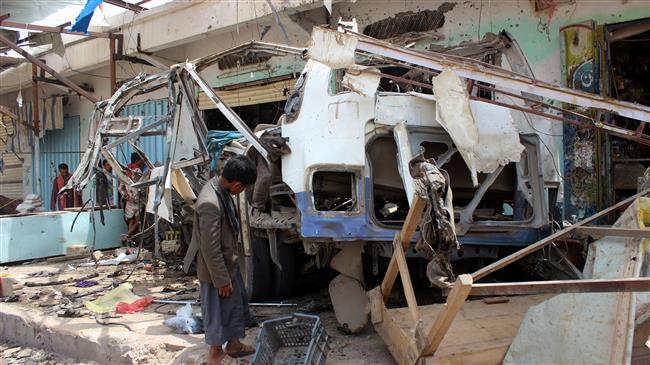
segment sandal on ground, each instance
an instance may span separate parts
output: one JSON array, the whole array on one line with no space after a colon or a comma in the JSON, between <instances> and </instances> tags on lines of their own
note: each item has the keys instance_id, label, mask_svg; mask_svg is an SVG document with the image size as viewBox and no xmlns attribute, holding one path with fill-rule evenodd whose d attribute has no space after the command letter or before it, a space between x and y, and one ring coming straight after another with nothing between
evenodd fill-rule
<instances>
[{"instance_id":1,"label":"sandal on ground","mask_svg":"<svg viewBox=\"0 0 650 365\"><path fill-rule=\"evenodd\" d=\"M226 346L225 352L231 357L236 358L245 356L250 355L255 353L255 349L252 346L239 342L237 344L232 346L234 348L228 348L231 346Z\"/></svg>"}]
</instances>

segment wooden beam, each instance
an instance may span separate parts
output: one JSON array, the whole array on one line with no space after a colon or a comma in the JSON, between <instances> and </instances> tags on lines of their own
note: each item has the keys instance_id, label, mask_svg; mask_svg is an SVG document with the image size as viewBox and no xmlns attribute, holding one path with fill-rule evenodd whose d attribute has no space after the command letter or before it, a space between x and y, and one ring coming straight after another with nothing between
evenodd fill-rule
<instances>
[{"instance_id":1,"label":"wooden beam","mask_svg":"<svg viewBox=\"0 0 650 365\"><path fill-rule=\"evenodd\" d=\"M32 63L41 68L54 77L65 84L70 88L93 103L97 103L99 100L95 97L89 93L79 87L74 83L60 74L32 55L26 51L19 47L4 36L0 34L0 42L7 46L11 48L15 51L20 54Z\"/></svg>"},{"instance_id":2,"label":"wooden beam","mask_svg":"<svg viewBox=\"0 0 650 365\"><path fill-rule=\"evenodd\" d=\"M8 116L14 120L25 126L31 130L33 130L33 126L29 123L24 121L20 118L7 107L2 105L0 105L0 114L4 114L4 115Z\"/></svg>"},{"instance_id":3,"label":"wooden beam","mask_svg":"<svg viewBox=\"0 0 650 365\"><path fill-rule=\"evenodd\" d=\"M19 120L18 116L14 113L7 107L3 105L0 105L0 113L4 114L17 121Z\"/></svg>"},{"instance_id":4,"label":"wooden beam","mask_svg":"<svg viewBox=\"0 0 650 365\"><path fill-rule=\"evenodd\" d=\"M368 292L371 307L372 321L376 331L382 339L386 346L398 365L412 365L417 363L420 351L415 340L405 331L386 308L383 301L383 296L379 287Z\"/></svg>"},{"instance_id":5,"label":"wooden beam","mask_svg":"<svg viewBox=\"0 0 650 365\"><path fill-rule=\"evenodd\" d=\"M427 333L426 341L427 345L422 352L421 356L427 356L433 354L438 348L450 327L455 317L462 307L472 288L473 282L472 277L468 274L462 274L457 279L447 299L447 303L442 307L435 320Z\"/></svg>"},{"instance_id":6,"label":"wooden beam","mask_svg":"<svg viewBox=\"0 0 650 365\"><path fill-rule=\"evenodd\" d=\"M556 240L572 232L577 228L583 226L620 209L626 207L639 197L642 197L650 193L650 188L639 193L585 219L577 223L559 231L516 252L480 269L472 274L473 281L476 281L522 258L523 257L544 247Z\"/></svg>"},{"instance_id":7,"label":"wooden beam","mask_svg":"<svg viewBox=\"0 0 650 365\"><path fill-rule=\"evenodd\" d=\"M67 87L66 88L69 86L56 79L53 79L41 76L33 76L31 80L56 85ZM94 92L94 89L86 86L80 85L77 86L84 90L90 92Z\"/></svg>"},{"instance_id":8,"label":"wooden beam","mask_svg":"<svg viewBox=\"0 0 650 365\"><path fill-rule=\"evenodd\" d=\"M38 89L38 81L34 79L38 74L38 68L36 64L32 63L32 79L33 77L32 85L32 108L33 112L32 115L33 121L32 121L34 136L35 134L37 141L40 134L40 110L39 105L40 101Z\"/></svg>"},{"instance_id":9,"label":"wooden beam","mask_svg":"<svg viewBox=\"0 0 650 365\"><path fill-rule=\"evenodd\" d=\"M0 22L1 22L9 18L11 16L9 15L11 14L8 13L0 15Z\"/></svg>"},{"instance_id":10,"label":"wooden beam","mask_svg":"<svg viewBox=\"0 0 650 365\"><path fill-rule=\"evenodd\" d=\"M54 27L32 24L22 23L16 22L0 19L0 27L11 28L44 32L53 33L57 33L74 35L98 38L111 38L116 36L112 33L96 32L86 32L88 33L70 31L62 27Z\"/></svg>"},{"instance_id":11,"label":"wooden beam","mask_svg":"<svg viewBox=\"0 0 650 365\"><path fill-rule=\"evenodd\" d=\"M624 228L601 226L585 226L581 227L577 227L574 232L592 236L597 237L603 237L607 236L618 237L643 238L650 238L650 229L636 229Z\"/></svg>"},{"instance_id":12,"label":"wooden beam","mask_svg":"<svg viewBox=\"0 0 650 365\"><path fill-rule=\"evenodd\" d=\"M536 294L575 293L596 292L646 292L650 291L650 278L642 278L601 279L579 280L563 280L509 283L497 283L475 284L471 287L470 295L483 296L523 295Z\"/></svg>"},{"instance_id":13,"label":"wooden beam","mask_svg":"<svg viewBox=\"0 0 650 365\"><path fill-rule=\"evenodd\" d=\"M416 195L413 200L405 221L399 235L402 247L404 252L410 246L411 240L421 219L421 216L426 204L425 200ZM388 300L399 271L395 256L393 254L381 285L381 290L384 297L384 301Z\"/></svg>"},{"instance_id":14,"label":"wooden beam","mask_svg":"<svg viewBox=\"0 0 650 365\"><path fill-rule=\"evenodd\" d=\"M402 249L399 233L397 233L394 238L393 247L394 251L393 255L397 263L401 280L409 311L413 320L414 326L417 326L419 321L419 315L418 306L408 268L403 248Z\"/></svg>"},{"instance_id":15,"label":"wooden beam","mask_svg":"<svg viewBox=\"0 0 650 365\"><path fill-rule=\"evenodd\" d=\"M136 4L129 3L121 0L103 0L103 2L122 8L131 11L138 13L139 12L147 10L149 10Z\"/></svg>"},{"instance_id":16,"label":"wooden beam","mask_svg":"<svg viewBox=\"0 0 650 365\"><path fill-rule=\"evenodd\" d=\"M116 76L116 68L115 51L115 47L116 43L114 38L109 39L109 60L110 82L110 96L114 95L117 89Z\"/></svg>"}]
</instances>

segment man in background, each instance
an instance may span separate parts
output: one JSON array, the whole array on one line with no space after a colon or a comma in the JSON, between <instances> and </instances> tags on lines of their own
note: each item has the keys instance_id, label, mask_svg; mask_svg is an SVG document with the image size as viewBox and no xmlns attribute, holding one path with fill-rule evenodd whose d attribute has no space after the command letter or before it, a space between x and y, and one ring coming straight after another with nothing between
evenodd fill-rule
<instances>
[{"instance_id":1,"label":"man in background","mask_svg":"<svg viewBox=\"0 0 650 365\"><path fill-rule=\"evenodd\" d=\"M51 211L62 210L74 207L80 207L83 205L82 200L82 193L74 189L67 190L58 194L67 183L71 176L69 172L68 164L62 163L58 165L59 175L54 179L50 203L50 207Z\"/></svg>"},{"instance_id":2,"label":"man in background","mask_svg":"<svg viewBox=\"0 0 650 365\"><path fill-rule=\"evenodd\" d=\"M109 207L113 205L113 189L112 178L109 176L112 172L112 167L107 160L101 160L101 167L104 171L98 171L96 177L96 199L97 205L101 206L105 206Z\"/></svg>"}]
</instances>

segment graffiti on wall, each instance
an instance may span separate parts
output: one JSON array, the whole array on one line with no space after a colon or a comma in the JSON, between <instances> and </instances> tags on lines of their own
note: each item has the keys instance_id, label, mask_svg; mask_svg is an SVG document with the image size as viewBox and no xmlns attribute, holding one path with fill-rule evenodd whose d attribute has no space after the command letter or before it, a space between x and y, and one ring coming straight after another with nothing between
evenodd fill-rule
<instances>
[{"instance_id":1,"label":"graffiti on wall","mask_svg":"<svg viewBox=\"0 0 650 365\"><path fill-rule=\"evenodd\" d=\"M593 131L571 125L564 124L564 152L565 156L564 165L564 212L565 218L575 217L580 219L591 215L598 211L598 171L596 157L596 138ZM567 26L560 29L561 37L561 50L563 74L563 81L566 86L591 93L598 93L598 70L597 56L594 46L594 25L592 21ZM589 113L585 110L580 111L584 113Z\"/></svg>"}]
</instances>

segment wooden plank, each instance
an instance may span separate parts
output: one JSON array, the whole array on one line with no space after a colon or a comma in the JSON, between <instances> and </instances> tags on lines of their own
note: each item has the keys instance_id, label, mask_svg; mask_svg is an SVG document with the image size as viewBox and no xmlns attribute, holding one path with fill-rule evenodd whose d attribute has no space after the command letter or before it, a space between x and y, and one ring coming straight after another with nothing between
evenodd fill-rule
<instances>
[{"instance_id":1,"label":"wooden plank","mask_svg":"<svg viewBox=\"0 0 650 365\"><path fill-rule=\"evenodd\" d=\"M650 193L650 188L643 191L608 208L593 215L571 226L557 232L518 251L478 270L472 274L473 281L477 281L486 276L520 259L525 256L546 246L554 241L572 232L577 228L585 225L602 217L619 209L627 206L640 197L642 197Z\"/></svg>"},{"instance_id":2,"label":"wooden plank","mask_svg":"<svg viewBox=\"0 0 650 365\"><path fill-rule=\"evenodd\" d=\"M15 44L10 40L4 36L0 34L0 42L18 53L32 63L44 70L51 75L60 81L66 84L68 87L89 100L93 103L97 103L99 100L94 96L79 87L68 79L57 72L40 60Z\"/></svg>"},{"instance_id":3,"label":"wooden plank","mask_svg":"<svg viewBox=\"0 0 650 365\"><path fill-rule=\"evenodd\" d=\"M397 321L385 307L381 291L377 288L369 292L371 306L380 310L381 314L372 316L382 317L380 321L378 318L373 318L373 322L377 321L374 325L375 330L383 340L392 356L399 365L412 365L416 363L418 359L419 351L417 348L416 341L410 337L405 330L401 328Z\"/></svg>"},{"instance_id":4,"label":"wooden plank","mask_svg":"<svg viewBox=\"0 0 650 365\"><path fill-rule=\"evenodd\" d=\"M418 306L408 268L404 252L401 246L401 242L399 233L396 233L393 245L394 249L394 254L398 267L403 287L404 292L409 310L410 311L414 326L417 326L419 319L419 315Z\"/></svg>"},{"instance_id":5,"label":"wooden plank","mask_svg":"<svg viewBox=\"0 0 650 365\"><path fill-rule=\"evenodd\" d=\"M425 200L416 195L413 200L403 226L399 234L400 239L404 252L410 245L411 239L416 230L416 229L420 222L422 213L426 204ZM398 266L396 260L395 255L393 254L381 285L381 291L384 297L385 303L389 297L398 273Z\"/></svg>"},{"instance_id":6,"label":"wooden plank","mask_svg":"<svg viewBox=\"0 0 650 365\"><path fill-rule=\"evenodd\" d=\"M471 287L470 295L487 296L519 295L534 294L559 293L609 292L646 292L650 291L650 278L623 278L619 279L601 279L579 280L563 280L528 282L506 283L497 283L475 284Z\"/></svg>"},{"instance_id":7,"label":"wooden plank","mask_svg":"<svg viewBox=\"0 0 650 365\"><path fill-rule=\"evenodd\" d=\"M607 236L618 237L643 238L650 238L650 229L641 229L621 228L605 226L585 226L581 227L578 227L575 229L576 233L580 233L585 234L596 237L603 237Z\"/></svg>"},{"instance_id":8,"label":"wooden plank","mask_svg":"<svg viewBox=\"0 0 650 365\"><path fill-rule=\"evenodd\" d=\"M434 322L431 326L427 334L427 345L420 355L426 356L433 354L438 348L450 327L455 317L463 305L472 287L472 277L467 274L462 274L457 279L447 301L438 314Z\"/></svg>"}]
</instances>

